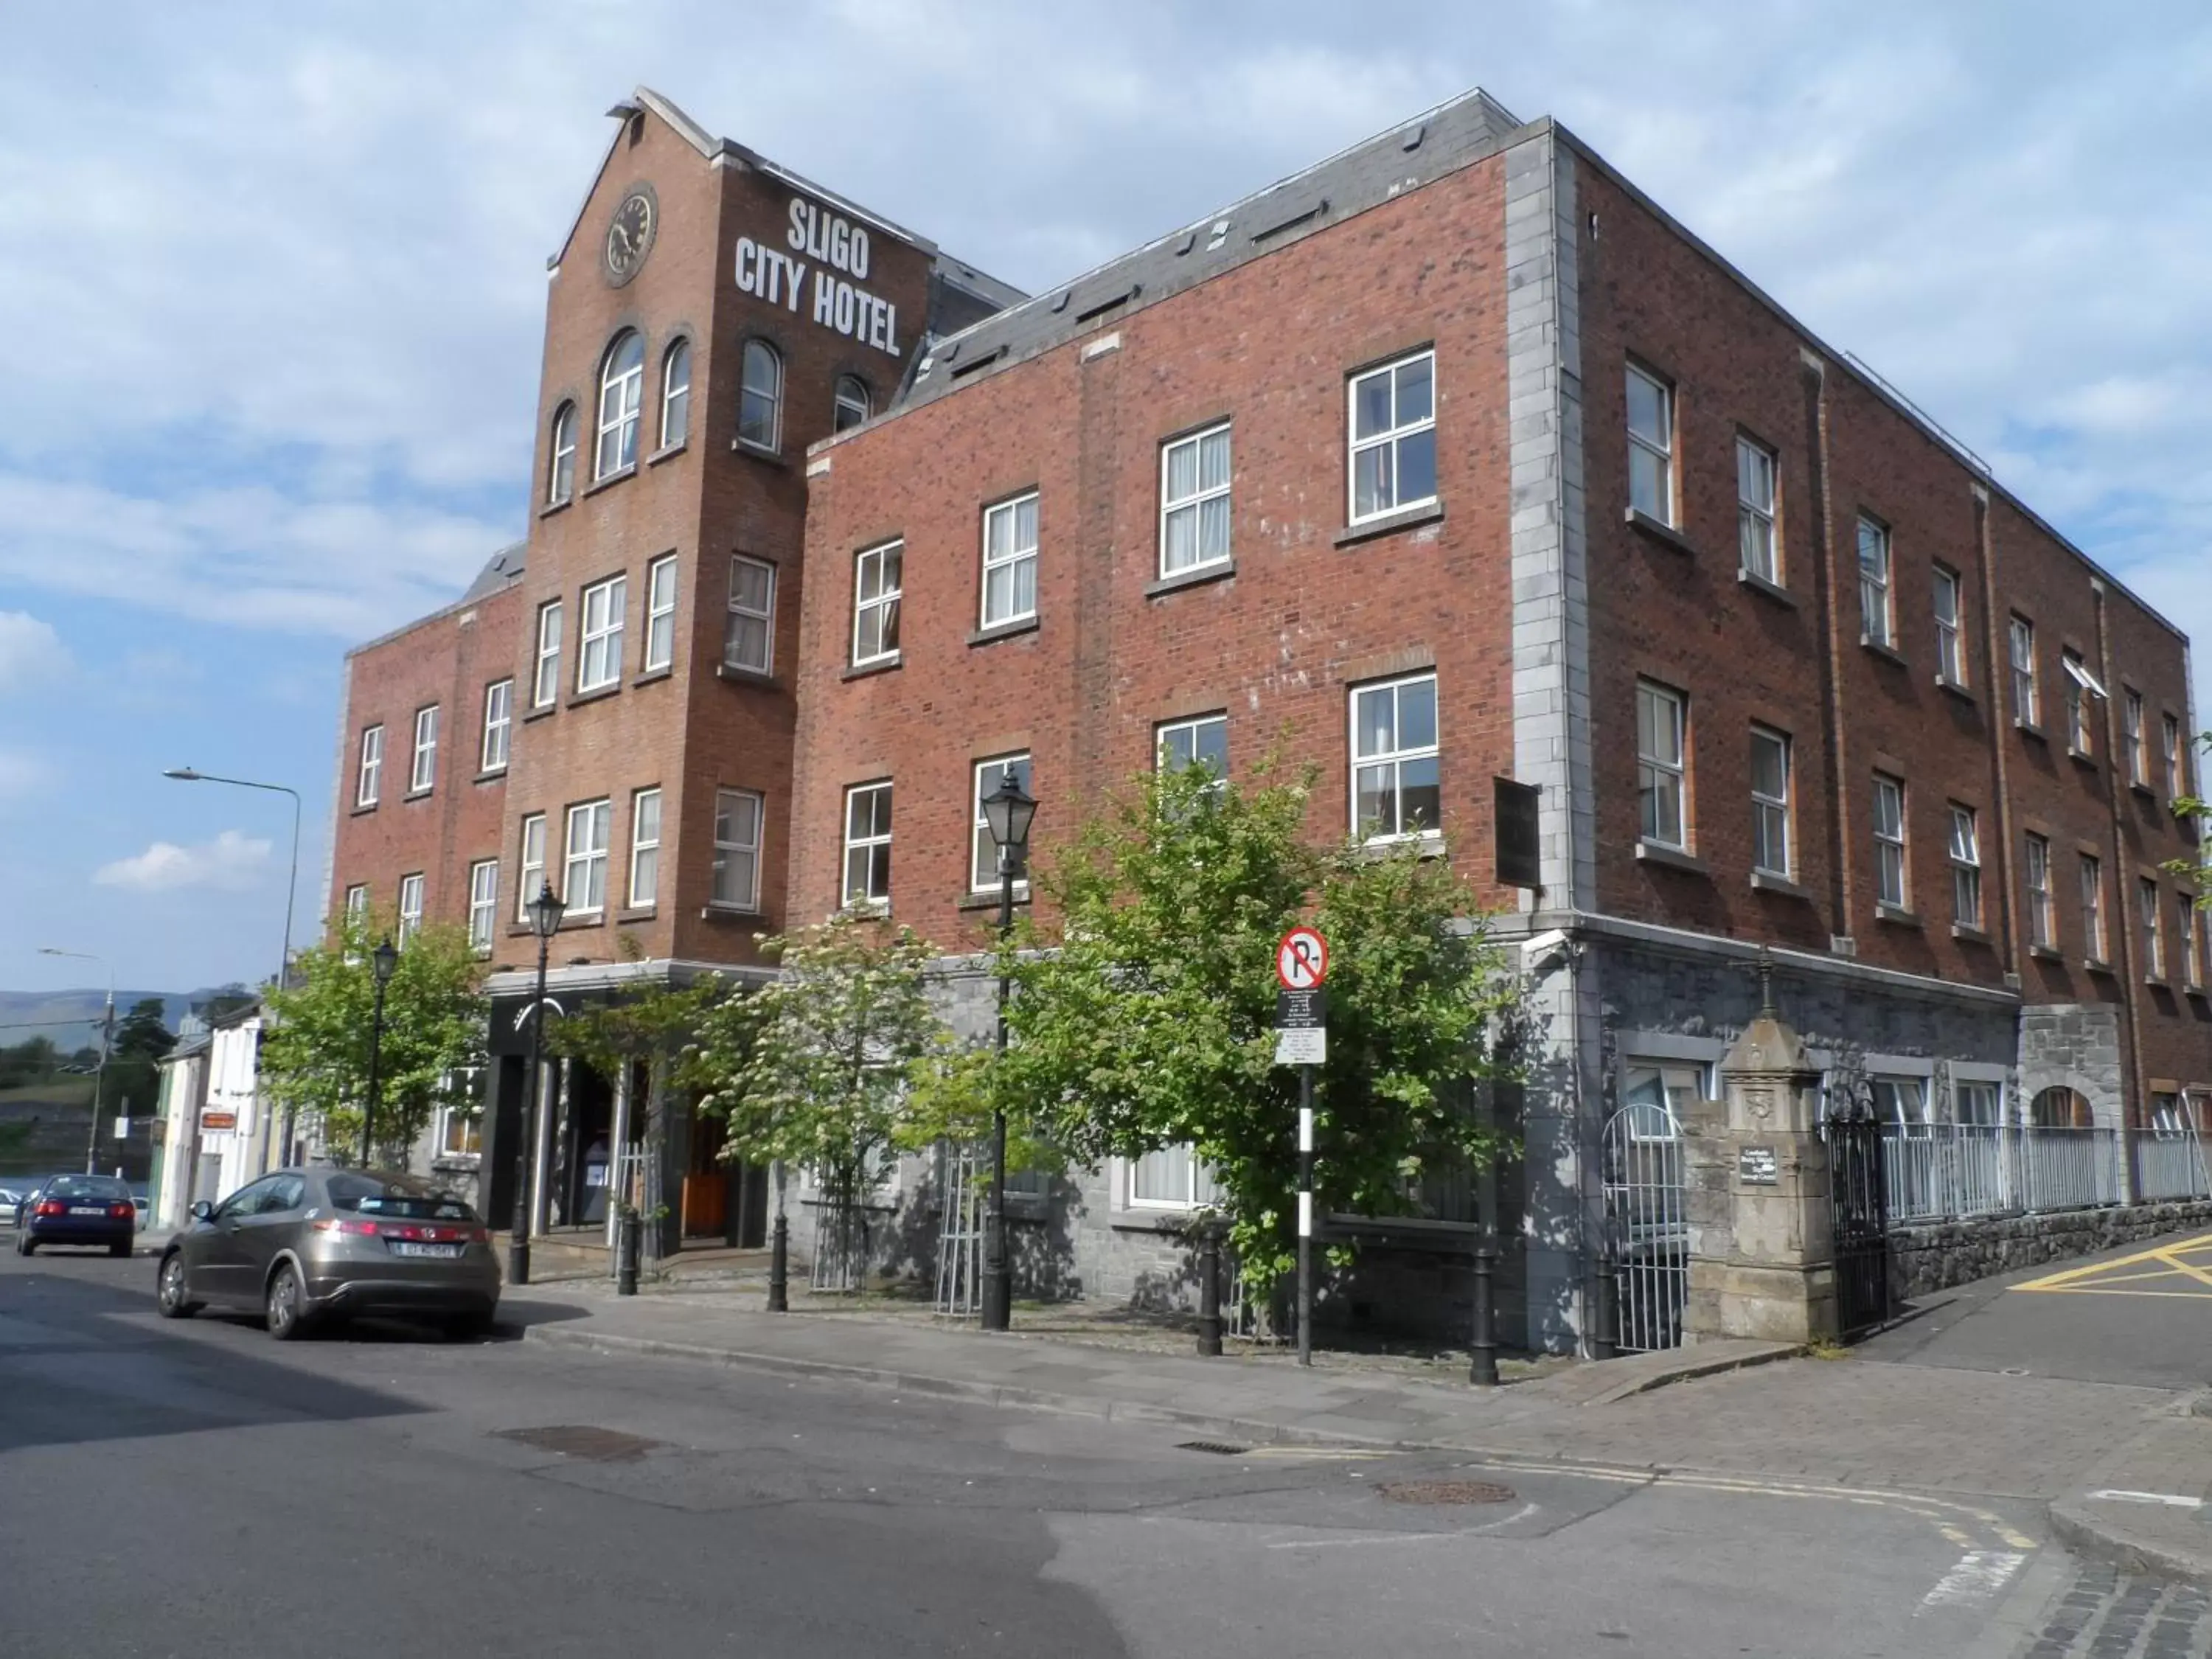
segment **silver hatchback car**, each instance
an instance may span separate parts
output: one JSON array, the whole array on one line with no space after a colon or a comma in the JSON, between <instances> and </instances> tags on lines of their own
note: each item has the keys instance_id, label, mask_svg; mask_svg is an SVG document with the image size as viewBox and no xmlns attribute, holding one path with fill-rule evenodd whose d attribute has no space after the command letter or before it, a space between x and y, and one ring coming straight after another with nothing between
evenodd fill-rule
<instances>
[{"instance_id":1,"label":"silver hatchback car","mask_svg":"<svg viewBox=\"0 0 2212 1659\"><path fill-rule=\"evenodd\" d=\"M203 1200L192 1206L192 1223L166 1245L158 1267L159 1308L167 1318L188 1317L204 1305L263 1313L272 1337L290 1340L319 1322L369 1314L429 1319L456 1337L477 1337L489 1331L502 1281L488 1231L468 1206L449 1194L407 1175L339 1169L288 1169L263 1176L215 1206Z\"/></svg>"}]
</instances>

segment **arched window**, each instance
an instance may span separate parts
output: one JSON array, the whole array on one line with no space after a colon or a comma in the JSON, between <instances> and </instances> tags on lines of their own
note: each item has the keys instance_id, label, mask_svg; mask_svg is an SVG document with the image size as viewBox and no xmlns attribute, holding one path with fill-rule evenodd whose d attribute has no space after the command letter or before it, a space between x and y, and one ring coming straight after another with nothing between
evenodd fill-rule
<instances>
[{"instance_id":1,"label":"arched window","mask_svg":"<svg viewBox=\"0 0 2212 1659\"><path fill-rule=\"evenodd\" d=\"M679 339L669 348L664 361L659 447L665 449L684 443L688 434L688 412L691 376L690 348L688 341Z\"/></svg>"},{"instance_id":2,"label":"arched window","mask_svg":"<svg viewBox=\"0 0 2212 1659\"><path fill-rule=\"evenodd\" d=\"M641 399L643 345L641 337L633 331L624 331L610 346L602 368L594 478L602 480L632 465L635 461Z\"/></svg>"},{"instance_id":3,"label":"arched window","mask_svg":"<svg viewBox=\"0 0 2212 1659\"><path fill-rule=\"evenodd\" d=\"M2031 1126L2039 1128L2071 1128L2092 1127L2094 1118L2089 1102L2079 1091L2064 1085L2051 1085L2037 1093L2031 1104Z\"/></svg>"},{"instance_id":4,"label":"arched window","mask_svg":"<svg viewBox=\"0 0 2212 1659\"><path fill-rule=\"evenodd\" d=\"M743 442L767 450L777 449L780 441L780 422L783 386L783 372L781 359L775 349L764 340L749 340L744 350L738 438Z\"/></svg>"},{"instance_id":5,"label":"arched window","mask_svg":"<svg viewBox=\"0 0 2212 1659\"><path fill-rule=\"evenodd\" d=\"M872 414L872 397L867 385L856 375L839 376L836 384L833 431L841 432L866 421Z\"/></svg>"},{"instance_id":6,"label":"arched window","mask_svg":"<svg viewBox=\"0 0 2212 1659\"><path fill-rule=\"evenodd\" d=\"M573 403L562 403L553 417L548 479L547 504L556 505L570 500L574 490L577 441L575 407Z\"/></svg>"}]
</instances>

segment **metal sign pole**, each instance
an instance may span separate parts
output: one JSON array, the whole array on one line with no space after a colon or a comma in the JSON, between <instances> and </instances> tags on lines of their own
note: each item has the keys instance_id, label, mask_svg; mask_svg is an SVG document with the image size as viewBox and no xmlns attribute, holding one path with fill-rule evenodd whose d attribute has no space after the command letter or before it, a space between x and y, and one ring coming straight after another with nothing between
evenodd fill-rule
<instances>
[{"instance_id":1,"label":"metal sign pole","mask_svg":"<svg viewBox=\"0 0 2212 1659\"><path fill-rule=\"evenodd\" d=\"M1311 1361L1311 1275L1313 1113L1312 1100L1314 1067L1309 1064L1300 1066L1299 1166L1297 1273L1298 1364L1310 1367Z\"/></svg>"}]
</instances>

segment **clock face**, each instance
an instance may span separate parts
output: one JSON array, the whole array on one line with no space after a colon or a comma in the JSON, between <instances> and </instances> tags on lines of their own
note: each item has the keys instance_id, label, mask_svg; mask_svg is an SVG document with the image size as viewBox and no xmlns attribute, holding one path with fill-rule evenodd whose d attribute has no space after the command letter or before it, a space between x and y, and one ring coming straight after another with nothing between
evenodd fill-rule
<instances>
[{"instance_id":1,"label":"clock face","mask_svg":"<svg viewBox=\"0 0 2212 1659\"><path fill-rule=\"evenodd\" d=\"M649 250L657 224L656 200L649 189L641 187L629 193L618 206L608 227L605 252L605 271L612 285L620 286L629 281L641 266Z\"/></svg>"}]
</instances>

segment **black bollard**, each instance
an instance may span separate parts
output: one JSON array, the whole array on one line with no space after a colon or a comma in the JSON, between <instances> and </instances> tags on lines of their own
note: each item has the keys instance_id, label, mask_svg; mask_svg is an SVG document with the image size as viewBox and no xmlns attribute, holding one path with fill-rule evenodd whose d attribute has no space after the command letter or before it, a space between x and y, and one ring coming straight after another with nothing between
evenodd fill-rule
<instances>
[{"instance_id":1,"label":"black bollard","mask_svg":"<svg viewBox=\"0 0 2212 1659\"><path fill-rule=\"evenodd\" d=\"M623 1296L633 1296L638 1293L641 1229L640 1217L635 1209L626 1205L618 1209L617 1223L617 1294Z\"/></svg>"},{"instance_id":2,"label":"black bollard","mask_svg":"<svg viewBox=\"0 0 2212 1659\"><path fill-rule=\"evenodd\" d=\"M767 1311L787 1312L787 1255L788 1223L787 1216L780 1212L776 1217L773 1231Z\"/></svg>"},{"instance_id":3,"label":"black bollard","mask_svg":"<svg viewBox=\"0 0 2212 1659\"><path fill-rule=\"evenodd\" d=\"M1498 1382L1494 1323L1493 1273L1497 1252L1486 1232L1476 1244L1474 1258L1473 1328L1470 1344L1469 1382L1476 1387L1496 1387Z\"/></svg>"},{"instance_id":4,"label":"black bollard","mask_svg":"<svg viewBox=\"0 0 2212 1659\"><path fill-rule=\"evenodd\" d=\"M1592 1360L1609 1360L1616 1356L1616 1334L1617 1316L1615 1284L1613 1266L1609 1261L1601 1259L1597 1265L1594 1291L1594 1304L1589 1346Z\"/></svg>"},{"instance_id":5,"label":"black bollard","mask_svg":"<svg viewBox=\"0 0 2212 1659\"><path fill-rule=\"evenodd\" d=\"M1220 1308L1220 1244L1218 1231L1208 1225L1201 1230L1199 1251L1200 1306L1197 1352L1201 1357L1218 1357L1222 1354L1224 1322Z\"/></svg>"}]
</instances>

